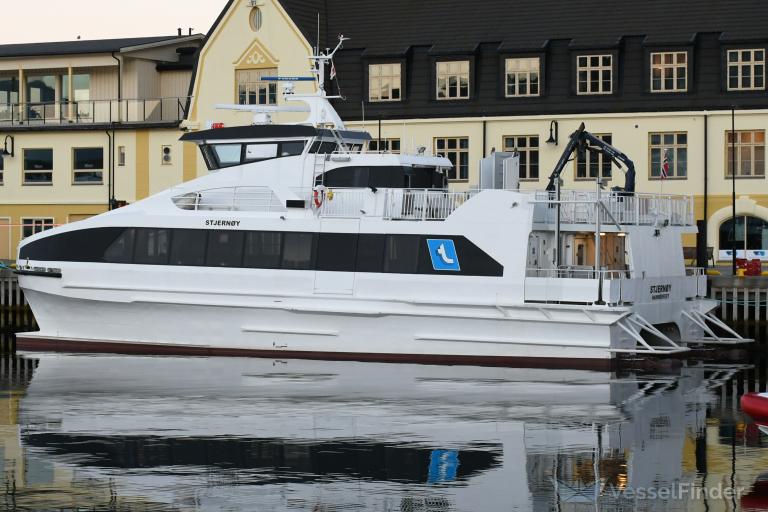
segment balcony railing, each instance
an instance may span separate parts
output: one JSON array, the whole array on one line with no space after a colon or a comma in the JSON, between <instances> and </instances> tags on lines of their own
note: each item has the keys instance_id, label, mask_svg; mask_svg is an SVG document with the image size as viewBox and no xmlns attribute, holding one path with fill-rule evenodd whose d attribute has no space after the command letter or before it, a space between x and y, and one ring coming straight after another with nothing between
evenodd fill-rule
<instances>
[{"instance_id":1,"label":"balcony railing","mask_svg":"<svg viewBox=\"0 0 768 512\"><path fill-rule=\"evenodd\" d=\"M169 98L106 100L95 100L63 102L26 103L0 104L0 126L22 126L84 124L141 123L177 122L186 118L187 97L170 97Z\"/></svg>"}]
</instances>

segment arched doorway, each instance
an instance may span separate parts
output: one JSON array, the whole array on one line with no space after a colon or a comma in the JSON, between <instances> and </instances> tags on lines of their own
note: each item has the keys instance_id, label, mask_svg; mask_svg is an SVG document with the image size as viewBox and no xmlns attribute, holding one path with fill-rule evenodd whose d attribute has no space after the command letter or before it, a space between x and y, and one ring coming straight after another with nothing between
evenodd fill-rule
<instances>
[{"instance_id":1,"label":"arched doorway","mask_svg":"<svg viewBox=\"0 0 768 512\"><path fill-rule=\"evenodd\" d=\"M768 259L768 222L760 218L748 215L741 215L736 217L735 226L732 219L727 219L720 225L719 232L719 251L730 251L735 247L737 251L737 257ZM764 250L765 254L759 252Z\"/></svg>"}]
</instances>

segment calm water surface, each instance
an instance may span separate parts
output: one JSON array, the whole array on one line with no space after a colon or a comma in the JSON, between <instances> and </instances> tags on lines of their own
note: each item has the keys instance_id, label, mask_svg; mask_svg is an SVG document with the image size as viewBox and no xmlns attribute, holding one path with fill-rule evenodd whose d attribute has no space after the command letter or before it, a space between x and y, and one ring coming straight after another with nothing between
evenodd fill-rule
<instances>
[{"instance_id":1,"label":"calm water surface","mask_svg":"<svg viewBox=\"0 0 768 512\"><path fill-rule=\"evenodd\" d=\"M1 361L0 463L4 484L1 510L184 510L333 511L459 511L768 510L768 436L737 407L740 393L767 388L765 347L761 343L748 353L733 351L687 361L681 368L611 373L580 371L235 359L61 355L20 356Z\"/></svg>"}]
</instances>

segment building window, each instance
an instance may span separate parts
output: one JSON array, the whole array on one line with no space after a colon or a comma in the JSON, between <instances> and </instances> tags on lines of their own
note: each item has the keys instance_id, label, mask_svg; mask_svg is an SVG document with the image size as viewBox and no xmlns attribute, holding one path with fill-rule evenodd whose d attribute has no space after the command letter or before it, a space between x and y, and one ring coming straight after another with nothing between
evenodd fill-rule
<instances>
[{"instance_id":1,"label":"building window","mask_svg":"<svg viewBox=\"0 0 768 512\"><path fill-rule=\"evenodd\" d=\"M55 220L54 218L21 218L22 230L22 237L26 238L33 235L53 228Z\"/></svg>"},{"instance_id":2,"label":"building window","mask_svg":"<svg viewBox=\"0 0 768 512\"><path fill-rule=\"evenodd\" d=\"M591 55L587 56L577 56L578 94L608 94L612 93L612 55Z\"/></svg>"},{"instance_id":3,"label":"building window","mask_svg":"<svg viewBox=\"0 0 768 512\"><path fill-rule=\"evenodd\" d=\"M503 139L505 152L519 152L520 160L519 168L521 180L539 180L539 136L509 136Z\"/></svg>"},{"instance_id":4,"label":"building window","mask_svg":"<svg viewBox=\"0 0 768 512\"><path fill-rule=\"evenodd\" d=\"M435 154L444 156L450 160L454 167L449 169L447 174L449 180L458 181L464 181L468 180L469 163L469 140L466 136L456 138L438 138L434 139Z\"/></svg>"},{"instance_id":5,"label":"building window","mask_svg":"<svg viewBox=\"0 0 768 512\"><path fill-rule=\"evenodd\" d=\"M23 161L24 184L43 184L48 185L52 184L53 156L53 149L25 149L23 153L24 154Z\"/></svg>"},{"instance_id":6,"label":"building window","mask_svg":"<svg viewBox=\"0 0 768 512\"><path fill-rule=\"evenodd\" d=\"M765 49L745 49L743 50L730 50L727 52L728 66L728 91L756 90L765 90Z\"/></svg>"},{"instance_id":7,"label":"building window","mask_svg":"<svg viewBox=\"0 0 768 512\"><path fill-rule=\"evenodd\" d=\"M733 133L728 130L726 138L726 177L733 177L733 146L735 146L736 177L765 177L765 130L754 130L752 131L736 131L736 139L733 145Z\"/></svg>"},{"instance_id":8,"label":"building window","mask_svg":"<svg viewBox=\"0 0 768 512\"><path fill-rule=\"evenodd\" d=\"M9 77L0 77L0 121L9 121L15 118L17 114L14 110L19 102L19 82L17 77Z\"/></svg>"},{"instance_id":9,"label":"building window","mask_svg":"<svg viewBox=\"0 0 768 512\"><path fill-rule=\"evenodd\" d=\"M735 229L732 217L721 224L719 231L719 249L722 251L731 251L735 248L738 251L757 251L768 250L768 222L760 218L749 216L736 216ZM747 255L737 254L737 257L748 257Z\"/></svg>"},{"instance_id":10,"label":"building window","mask_svg":"<svg viewBox=\"0 0 768 512\"><path fill-rule=\"evenodd\" d=\"M126 150L125 146L119 146L118 149L118 166L125 166L126 164Z\"/></svg>"},{"instance_id":11,"label":"building window","mask_svg":"<svg viewBox=\"0 0 768 512\"><path fill-rule=\"evenodd\" d=\"M257 31L261 29L263 22L263 16L262 12L259 7L254 7L251 11L249 18L250 25L253 31Z\"/></svg>"},{"instance_id":12,"label":"building window","mask_svg":"<svg viewBox=\"0 0 768 512\"><path fill-rule=\"evenodd\" d=\"M376 102L397 101L401 100L401 63L392 63L390 64L375 64L369 65L369 101Z\"/></svg>"},{"instance_id":13,"label":"building window","mask_svg":"<svg viewBox=\"0 0 768 512\"><path fill-rule=\"evenodd\" d=\"M584 151L583 156L577 156L576 167L576 180L593 180L599 177L603 179L611 179L612 175L612 160L601 152ZM612 134L596 134L595 136L608 144L612 144Z\"/></svg>"},{"instance_id":14,"label":"building window","mask_svg":"<svg viewBox=\"0 0 768 512\"><path fill-rule=\"evenodd\" d=\"M262 77L272 77L277 75L277 68L271 68L269 69L247 70L237 70L236 75L238 94L238 103L242 105L273 105L277 104L277 83L264 81Z\"/></svg>"},{"instance_id":15,"label":"building window","mask_svg":"<svg viewBox=\"0 0 768 512\"><path fill-rule=\"evenodd\" d=\"M470 65L469 61L447 61L437 63L437 99L441 100L454 99L469 99L469 73Z\"/></svg>"},{"instance_id":16,"label":"building window","mask_svg":"<svg viewBox=\"0 0 768 512\"><path fill-rule=\"evenodd\" d=\"M649 174L651 179L674 178L685 178L688 174L688 134L684 132L667 132L665 133L653 133L649 134L650 141L649 148L651 153L650 164L651 168Z\"/></svg>"},{"instance_id":17,"label":"building window","mask_svg":"<svg viewBox=\"0 0 768 512\"><path fill-rule=\"evenodd\" d=\"M369 141L368 146L368 150L373 152L377 151L384 152L396 153L400 153L400 138L386 138L381 140L375 139Z\"/></svg>"},{"instance_id":18,"label":"building window","mask_svg":"<svg viewBox=\"0 0 768 512\"><path fill-rule=\"evenodd\" d=\"M70 101L74 102L75 106L75 114L77 118L92 118L92 111L90 97L90 92L91 76L88 74L76 74L72 76L72 89L73 97L70 99L69 90L69 75L61 75L61 102L66 103ZM62 106L64 116L68 111Z\"/></svg>"},{"instance_id":19,"label":"building window","mask_svg":"<svg viewBox=\"0 0 768 512\"><path fill-rule=\"evenodd\" d=\"M27 117L30 121L54 119L56 115L56 76L50 75L28 75L26 81L26 113Z\"/></svg>"},{"instance_id":20,"label":"building window","mask_svg":"<svg viewBox=\"0 0 768 512\"><path fill-rule=\"evenodd\" d=\"M651 92L683 92L687 91L687 52L655 52L651 54Z\"/></svg>"},{"instance_id":21,"label":"building window","mask_svg":"<svg viewBox=\"0 0 768 512\"><path fill-rule=\"evenodd\" d=\"M98 184L102 183L103 177L103 148L73 148L73 154L74 184Z\"/></svg>"},{"instance_id":22,"label":"building window","mask_svg":"<svg viewBox=\"0 0 768 512\"><path fill-rule=\"evenodd\" d=\"M540 93L540 58L510 58L505 60L506 79L506 97L538 96Z\"/></svg>"},{"instance_id":23,"label":"building window","mask_svg":"<svg viewBox=\"0 0 768 512\"><path fill-rule=\"evenodd\" d=\"M650 142L649 146L650 150L650 179L675 178L686 178L687 174L687 133L683 132L668 132L664 133L650 133L649 138Z\"/></svg>"}]
</instances>

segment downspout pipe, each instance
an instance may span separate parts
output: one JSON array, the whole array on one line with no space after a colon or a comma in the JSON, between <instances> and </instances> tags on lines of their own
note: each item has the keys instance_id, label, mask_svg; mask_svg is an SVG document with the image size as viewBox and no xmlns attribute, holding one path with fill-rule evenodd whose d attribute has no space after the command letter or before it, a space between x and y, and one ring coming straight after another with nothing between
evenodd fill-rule
<instances>
[{"instance_id":1,"label":"downspout pipe","mask_svg":"<svg viewBox=\"0 0 768 512\"><path fill-rule=\"evenodd\" d=\"M108 211L113 210L112 193L112 170L113 160L112 156L113 148L113 139L111 130L106 130L106 134L108 138L108 162L107 187Z\"/></svg>"},{"instance_id":2,"label":"downspout pipe","mask_svg":"<svg viewBox=\"0 0 768 512\"><path fill-rule=\"evenodd\" d=\"M117 61L118 71L118 79L117 83L118 87L118 98L117 96L118 104L118 119L122 118L121 117L122 111L121 107L122 97L123 96L122 91L122 59L118 58L115 54L115 52L112 52L111 55L113 59Z\"/></svg>"}]
</instances>

